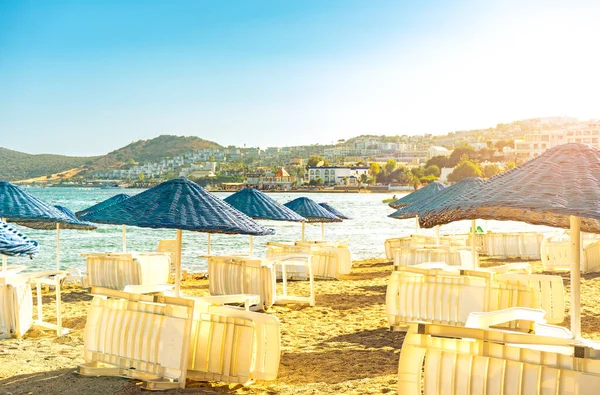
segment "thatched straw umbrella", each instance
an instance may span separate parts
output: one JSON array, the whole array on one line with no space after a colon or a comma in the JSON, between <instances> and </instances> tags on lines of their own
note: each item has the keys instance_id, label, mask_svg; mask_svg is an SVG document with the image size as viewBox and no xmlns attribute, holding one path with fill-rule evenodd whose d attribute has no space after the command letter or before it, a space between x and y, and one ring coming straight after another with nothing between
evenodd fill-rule
<instances>
[{"instance_id":1,"label":"thatched straw umbrella","mask_svg":"<svg viewBox=\"0 0 600 395\"><path fill-rule=\"evenodd\" d=\"M580 307L580 231L595 233L600 233L600 150L583 144L565 144L548 150L543 154L528 162L491 178L484 184L467 192L421 215L420 220L421 225L427 228L459 220L482 218L487 219L521 221L536 225L544 225L562 228L570 228L572 253L571 272L571 328L574 338L581 338Z\"/></svg>"},{"instance_id":2,"label":"thatched straw umbrella","mask_svg":"<svg viewBox=\"0 0 600 395\"><path fill-rule=\"evenodd\" d=\"M433 182L428 185L409 194L389 204L390 207L397 209L404 207L423 200L435 195L441 190L446 189L444 185L438 182ZM419 229L419 225L418 216L415 215L415 233L418 233Z\"/></svg>"},{"instance_id":3,"label":"thatched straw umbrella","mask_svg":"<svg viewBox=\"0 0 600 395\"><path fill-rule=\"evenodd\" d=\"M400 208L395 212L389 215L389 217L399 219L404 219L417 217L430 210L444 204L453 199L472 189L480 186L484 183L483 179L476 177L471 177L462 180L454 185L438 191L438 192L428 197L406 206ZM474 268L476 266L475 243L476 227L475 220L472 220L471 232L472 234L472 241L471 245L472 253L472 262ZM436 240L439 245L439 224L436 228Z\"/></svg>"},{"instance_id":4,"label":"thatched straw umbrella","mask_svg":"<svg viewBox=\"0 0 600 395\"><path fill-rule=\"evenodd\" d=\"M327 203L326 203L322 202L324 203L319 203L319 205L342 220L346 220L351 219L351 218L342 213L338 210L333 207Z\"/></svg>"}]
</instances>

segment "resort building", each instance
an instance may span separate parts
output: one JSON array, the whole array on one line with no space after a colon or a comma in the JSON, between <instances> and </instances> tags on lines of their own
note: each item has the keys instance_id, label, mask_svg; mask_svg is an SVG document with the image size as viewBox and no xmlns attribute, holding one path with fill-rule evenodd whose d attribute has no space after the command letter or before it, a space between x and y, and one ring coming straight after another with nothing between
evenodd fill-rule
<instances>
[{"instance_id":1,"label":"resort building","mask_svg":"<svg viewBox=\"0 0 600 395\"><path fill-rule=\"evenodd\" d=\"M254 187L258 189L272 189L287 190L298 183L298 178L294 176L290 176L288 172L282 167L273 175L272 174L249 174L245 180L246 185Z\"/></svg>"},{"instance_id":2,"label":"resort building","mask_svg":"<svg viewBox=\"0 0 600 395\"><path fill-rule=\"evenodd\" d=\"M358 184L362 174L366 174L368 177L369 167L308 167L308 178L309 182L312 181L322 180L323 184L328 185L354 185Z\"/></svg>"}]
</instances>

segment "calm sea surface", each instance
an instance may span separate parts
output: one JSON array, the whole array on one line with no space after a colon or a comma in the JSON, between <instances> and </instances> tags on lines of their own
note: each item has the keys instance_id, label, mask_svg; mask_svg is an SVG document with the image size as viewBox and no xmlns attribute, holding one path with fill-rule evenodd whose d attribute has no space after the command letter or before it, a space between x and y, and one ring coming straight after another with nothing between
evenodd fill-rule
<instances>
[{"instance_id":1,"label":"calm sea surface","mask_svg":"<svg viewBox=\"0 0 600 395\"><path fill-rule=\"evenodd\" d=\"M386 217L394 211L381 201L393 194L365 193L361 194L351 193L272 193L271 197L282 204L301 196L306 196L318 202L326 202L353 219L338 223L325 224L325 236L327 240L348 240L353 259L359 259L384 256L384 242L387 238L408 235L415 232L415 219L399 220ZM78 254L97 252L121 252L121 226L98 225L98 229L93 231L61 230L61 268L75 267L85 270L85 259ZM62 205L74 211L78 211L119 193L136 194L144 191L133 189L58 188L28 188L29 192L41 199L54 205ZM54 269L56 262L56 232L37 230L19 227L26 235L40 243L42 249L33 259L9 257L9 264L27 264L33 269ZM206 270L207 262L201 256L207 253L207 235L203 233L183 231L182 268L195 272ZM175 230L162 230L127 227L127 249L133 251L156 251L159 239L175 239ZM254 238L254 255L265 256L267 241L292 241L301 239L301 224L275 221L259 221L265 226L275 228L276 235ZM216 254L248 252L249 240L248 236L213 234L211 238L211 253ZM555 233L557 229L516 222L502 221L488 221L487 227L493 231L536 231L544 233ZM466 233L470 227L470 221L459 221L441 227L441 234ZM320 239L321 233L320 224L306 224L306 239ZM225 198L232 193L216 192L218 198ZM434 235L433 229L421 229L421 233ZM487 221L479 220L477 225L485 229Z\"/></svg>"}]
</instances>

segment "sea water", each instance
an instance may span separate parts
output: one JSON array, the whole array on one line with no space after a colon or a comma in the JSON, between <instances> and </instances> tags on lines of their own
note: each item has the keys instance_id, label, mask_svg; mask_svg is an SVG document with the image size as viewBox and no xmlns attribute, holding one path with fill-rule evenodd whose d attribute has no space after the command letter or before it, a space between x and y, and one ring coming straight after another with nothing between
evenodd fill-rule
<instances>
[{"instance_id":1,"label":"sea water","mask_svg":"<svg viewBox=\"0 0 600 395\"><path fill-rule=\"evenodd\" d=\"M304 195L318 202L326 202L352 219L337 223L324 223L325 240L342 240L348 243L353 259L360 259L385 256L384 241L388 238L405 236L415 232L415 219L398 220L387 216L395 211L382 201L392 195L375 193L269 193L269 196L282 204ZM122 226L99 224L97 231L60 230L60 267L85 269L85 258L79 254L122 252ZM75 212L84 209L119 193L134 195L144 190L138 189L52 188L27 188L29 192L50 204L64 206ZM41 250L33 259L9 257L9 264L25 264L34 269L54 269L56 265L56 231L37 230L18 226L24 234L40 243ZM182 267L189 271L196 272L207 271L207 261L203 256L207 254L207 233L183 231ZM129 226L127 230L127 250L132 251L156 251L160 239L174 239L176 231L169 229L148 229ZM265 256L267 241L290 242L301 239L301 223L274 221L259 221L262 225L275 229L276 233L270 236L254 237L254 255ZM211 239L211 254L244 253L249 252L249 236L212 234ZM557 229L518 222L477 220L477 226L497 232L534 231L548 234L556 233ZM467 233L472 221L459 221L441 226L441 234ZM321 224L306 224L305 239L319 240L321 236ZM215 192L216 196L222 199L232 194L228 192ZM420 229L419 233L434 235L433 229Z\"/></svg>"}]
</instances>

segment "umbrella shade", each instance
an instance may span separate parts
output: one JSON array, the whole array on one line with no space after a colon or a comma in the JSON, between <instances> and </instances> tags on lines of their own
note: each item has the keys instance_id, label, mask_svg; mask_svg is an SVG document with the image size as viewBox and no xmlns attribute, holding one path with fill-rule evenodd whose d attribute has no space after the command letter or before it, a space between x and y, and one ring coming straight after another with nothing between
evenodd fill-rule
<instances>
[{"instance_id":1,"label":"umbrella shade","mask_svg":"<svg viewBox=\"0 0 600 395\"><path fill-rule=\"evenodd\" d=\"M37 242L29 239L14 228L0 220L0 254L11 256L21 256L32 255L38 252L40 247Z\"/></svg>"},{"instance_id":2,"label":"umbrella shade","mask_svg":"<svg viewBox=\"0 0 600 395\"><path fill-rule=\"evenodd\" d=\"M471 190L421 214L420 222L423 227L431 227L459 220L480 218L485 219L521 221L536 225L544 225L562 228L570 228L569 216L581 217L581 231L600 234L600 150L583 144L565 144L551 149L522 165L493 177Z\"/></svg>"},{"instance_id":3,"label":"umbrella shade","mask_svg":"<svg viewBox=\"0 0 600 395\"><path fill-rule=\"evenodd\" d=\"M319 203L320 206L327 210L327 211L341 219L351 219L351 218L343 214L339 211L328 204L326 203Z\"/></svg>"},{"instance_id":4,"label":"umbrella shade","mask_svg":"<svg viewBox=\"0 0 600 395\"><path fill-rule=\"evenodd\" d=\"M8 182L0 182L0 218L5 218L10 222L14 222L24 226L29 226L30 223L48 222L53 224L58 223L63 223L67 224L72 222L70 218L49 204L42 201L21 188Z\"/></svg>"},{"instance_id":5,"label":"umbrella shade","mask_svg":"<svg viewBox=\"0 0 600 395\"><path fill-rule=\"evenodd\" d=\"M124 194L118 194L114 196L96 204L85 209L75 213L76 216L79 217L93 211L97 211L121 202L125 200L130 197L130 195Z\"/></svg>"},{"instance_id":6,"label":"umbrella shade","mask_svg":"<svg viewBox=\"0 0 600 395\"><path fill-rule=\"evenodd\" d=\"M314 201L305 197L300 197L284 204L285 206L307 219L307 222L341 222L342 220L322 207Z\"/></svg>"},{"instance_id":7,"label":"umbrella shade","mask_svg":"<svg viewBox=\"0 0 600 395\"><path fill-rule=\"evenodd\" d=\"M427 212L433 208L438 207L452 199L481 185L485 182L483 179L476 177L469 177L449 187L443 189L427 198L418 201L412 204L400 208L395 212L388 216L392 218L402 219L413 218L416 216L421 216L423 212Z\"/></svg>"},{"instance_id":8,"label":"umbrella shade","mask_svg":"<svg viewBox=\"0 0 600 395\"><path fill-rule=\"evenodd\" d=\"M433 195L445 188L445 186L438 182L433 182L428 185L409 194L389 204L389 206L396 209L402 207L409 205Z\"/></svg>"},{"instance_id":9,"label":"umbrella shade","mask_svg":"<svg viewBox=\"0 0 600 395\"><path fill-rule=\"evenodd\" d=\"M223 200L253 219L277 220L286 221L306 221L306 219L287 207L279 203L264 193L252 188L245 188L226 198Z\"/></svg>"},{"instance_id":10,"label":"umbrella shade","mask_svg":"<svg viewBox=\"0 0 600 395\"><path fill-rule=\"evenodd\" d=\"M98 223L113 224L122 224L150 228L166 228L213 233L243 234L252 235L267 235L274 234L274 230L266 228L205 190L196 184L184 178L178 178L160 184L146 191L99 211L94 211L82 216L80 219Z\"/></svg>"},{"instance_id":11,"label":"umbrella shade","mask_svg":"<svg viewBox=\"0 0 600 395\"><path fill-rule=\"evenodd\" d=\"M69 218L71 222L65 223L59 223L60 230L61 229L93 230L97 228L97 226L90 222L84 221L79 220L72 211L67 208L62 206L57 205L52 207L54 207ZM24 225L30 228L46 230L56 230L56 223L50 222L29 222Z\"/></svg>"}]
</instances>

